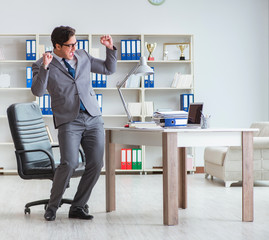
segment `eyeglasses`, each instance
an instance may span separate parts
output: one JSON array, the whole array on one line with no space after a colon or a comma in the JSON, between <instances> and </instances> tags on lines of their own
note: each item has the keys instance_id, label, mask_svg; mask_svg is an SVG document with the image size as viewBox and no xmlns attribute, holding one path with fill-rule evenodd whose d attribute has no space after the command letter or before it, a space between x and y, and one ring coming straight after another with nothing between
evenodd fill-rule
<instances>
[{"instance_id":1,"label":"eyeglasses","mask_svg":"<svg viewBox=\"0 0 269 240\"><path fill-rule=\"evenodd\" d=\"M75 45L76 47L78 43L76 42L73 44L62 44L62 45L70 48L70 49L75 47Z\"/></svg>"}]
</instances>

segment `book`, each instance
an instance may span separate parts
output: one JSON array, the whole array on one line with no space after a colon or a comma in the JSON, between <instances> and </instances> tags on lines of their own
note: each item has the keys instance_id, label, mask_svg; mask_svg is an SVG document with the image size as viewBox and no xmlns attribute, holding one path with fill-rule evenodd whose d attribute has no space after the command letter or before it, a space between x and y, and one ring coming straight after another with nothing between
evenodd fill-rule
<instances>
[{"instance_id":1,"label":"book","mask_svg":"<svg viewBox=\"0 0 269 240\"><path fill-rule=\"evenodd\" d=\"M176 72L174 76L174 78L171 85L172 88L176 88L187 89L192 87L193 79L193 75L191 74L181 74L180 72Z\"/></svg>"},{"instance_id":2,"label":"book","mask_svg":"<svg viewBox=\"0 0 269 240\"><path fill-rule=\"evenodd\" d=\"M148 116L153 116L154 110L154 106L153 102L146 102L144 103L145 115Z\"/></svg>"}]
</instances>

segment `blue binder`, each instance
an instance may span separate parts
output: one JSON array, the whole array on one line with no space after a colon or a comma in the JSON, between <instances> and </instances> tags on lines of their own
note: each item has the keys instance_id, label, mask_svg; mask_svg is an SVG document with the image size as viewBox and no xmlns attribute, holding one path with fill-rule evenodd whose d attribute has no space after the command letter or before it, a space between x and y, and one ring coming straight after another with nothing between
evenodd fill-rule
<instances>
[{"instance_id":1,"label":"blue binder","mask_svg":"<svg viewBox=\"0 0 269 240\"><path fill-rule=\"evenodd\" d=\"M89 41L88 40L84 40L84 48L83 48L88 54L89 50Z\"/></svg>"},{"instance_id":2,"label":"blue binder","mask_svg":"<svg viewBox=\"0 0 269 240\"><path fill-rule=\"evenodd\" d=\"M190 103L193 103L194 101L194 94L181 94L180 97L180 102L181 110L188 112L189 111L189 107Z\"/></svg>"},{"instance_id":3,"label":"blue binder","mask_svg":"<svg viewBox=\"0 0 269 240\"><path fill-rule=\"evenodd\" d=\"M97 101L100 108L101 113L102 112L102 108L103 98L102 100L103 96L102 94L96 94Z\"/></svg>"},{"instance_id":4,"label":"blue binder","mask_svg":"<svg viewBox=\"0 0 269 240\"><path fill-rule=\"evenodd\" d=\"M149 81L149 86L150 88L154 88L154 73L150 75L148 75ZM153 69L154 71L154 67L150 67Z\"/></svg>"},{"instance_id":5,"label":"blue binder","mask_svg":"<svg viewBox=\"0 0 269 240\"><path fill-rule=\"evenodd\" d=\"M121 40L121 60L127 60L126 49L126 40Z\"/></svg>"},{"instance_id":6,"label":"blue binder","mask_svg":"<svg viewBox=\"0 0 269 240\"><path fill-rule=\"evenodd\" d=\"M32 43L31 45L31 40L26 40L26 60L31 60L31 47Z\"/></svg>"},{"instance_id":7,"label":"blue binder","mask_svg":"<svg viewBox=\"0 0 269 240\"><path fill-rule=\"evenodd\" d=\"M102 88L106 88L107 86L107 75L102 75L101 86Z\"/></svg>"},{"instance_id":8,"label":"blue binder","mask_svg":"<svg viewBox=\"0 0 269 240\"><path fill-rule=\"evenodd\" d=\"M50 107L50 98L49 94L45 94L43 95L44 103L44 108L43 112L45 112L42 114L46 115L49 115L50 111L49 109Z\"/></svg>"},{"instance_id":9,"label":"blue binder","mask_svg":"<svg viewBox=\"0 0 269 240\"><path fill-rule=\"evenodd\" d=\"M80 49L84 49L84 40L77 40L78 45L77 48Z\"/></svg>"},{"instance_id":10,"label":"blue binder","mask_svg":"<svg viewBox=\"0 0 269 240\"><path fill-rule=\"evenodd\" d=\"M187 118L167 118L165 119L161 119L161 121L159 121L164 123L164 127L179 126L186 126L187 124Z\"/></svg>"},{"instance_id":11,"label":"blue binder","mask_svg":"<svg viewBox=\"0 0 269 240\"><path fill-rule=\"evenodd\" d=\"M188 99L188 104L191 105L189 104L194 103L194 94L189 94Z\"/></svg>"},{"instance_id":12,"label":"blue binder","mask_svg":"<svg viewBox=\"0 0 269 240\"><path fill-rule=\"evenodd\" d=\"M141 56L141 40L136 40L136 50L137 52L136 56L137 58L135 59L140 60Z\"/></svg>"},{"instance_id":13,"label":"blue binder","mask_svg":"<svg viewBox=\"0 0 269 240\"><path fill-rule=\"evenodd\" d=\"M49 115L53 115L51 104L51 97L48 93L49 97L49 109L48 113Z\"/></svg>"},{"instance_id":14,"label":"blue binder","mask_svg":"<svg viewBox=\"0 0 269 240\"><path fill-rule=\"evenodd\" d=\"M27 88L31 88L32 84L32 67L26 67L26 86Z\"/></svg>"},{"instance_id":15,"label":"blue binder","mask_svg":"<svg viewBox=\"0 0 269 240\"><path fill-rule=\"evenodd\" d=\"M125 60L131 60L131 40L126 40L126 51L127 59Z\"/></svg>"},{"instance_id":16,"label":"blue binder","mask_svg":"<svg viewBox=\"0 0 269 240\"><path fill-rule=\"evenodd\" d=\"M149 88L149 75L146 75L144 78L144 88Z\"/></svg>"},{"instance_id":17,"label":"blue binder","mask_svg":"<svg viewBox=\"0 0 269 240\"><path fill-rule=\"evenodd\" d=\"M137 53L136 46L137 48L136 44L136 40L131 40L131 60L137 60Z\"/></svg>"},{"instance_id":18,"label":"blue binder","mask_svg":"<svg viewBox=\"0 0 269 240\"><path fill-rule=\"evenodd\" d=\"M96 73L92 73L92 87L97 87L97 74Z\"/></svg>"},{"instance_id":19,"label":"blue binder","mask_svg":"<svg viewBox=\"0 0 269 240\"><path fill-rule=\"evenodd\" d=\"M36 40L31 40L31 60L36 60Z\"/></svg>"},{"instance_id":20,"label":"blue binder","mask_svg":"<svg viewBox=\"0 0 269 240\"><path fill-rule=\"evenodd\" d=\"M102 86L102 74L96 74L97 76L97 83L96 87L101 88Z\"/></svg>"}]
</instances>

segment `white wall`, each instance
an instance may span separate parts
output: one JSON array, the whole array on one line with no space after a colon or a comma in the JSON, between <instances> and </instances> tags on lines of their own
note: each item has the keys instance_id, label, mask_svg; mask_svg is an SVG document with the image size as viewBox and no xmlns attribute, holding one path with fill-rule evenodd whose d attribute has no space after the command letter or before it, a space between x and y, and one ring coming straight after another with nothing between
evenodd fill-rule
<instances>
[{"instance_id":1,"label":"white wall","mask_svg":"<svg viewBox=\"0 0 269 240\"><path fill-rule=\"evenodd\" d=\"M268 107L269 103L268 94L269 89L268 82L268 0L168 0L161 6L156 7L149 4L147 0L109 0L103 1L85 0L60 0L34 1L30 0L20 1L5 0L1 5L0 21L1 25L0 33L50 33L56 25L69 25L77 29L77 33L180 33L194 34L195 84L196 101L203 101L205 105L205 112L212 115L211 126L216 127L247 127L254 121L261 121L268 120Z\"/></svg>"}]
</instances>

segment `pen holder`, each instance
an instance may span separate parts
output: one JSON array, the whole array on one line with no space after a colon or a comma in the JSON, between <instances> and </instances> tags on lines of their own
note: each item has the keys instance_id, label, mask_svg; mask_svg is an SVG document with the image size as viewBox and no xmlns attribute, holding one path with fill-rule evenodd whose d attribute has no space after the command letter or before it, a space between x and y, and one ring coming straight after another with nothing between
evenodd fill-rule
<instances>
[{"instance_id":1,"label":"pen holder","mask_svg":"<svg viewBox=\"0 0 269 240\"><path fill-rule=\"evenodd\" d=\"M209 122L210 124L210 117L212 116L208 115L202 115L202 124L201 128L204 129L206 129L210 127L209 124L210 126Z\"/></svg>"}]
</instances>

